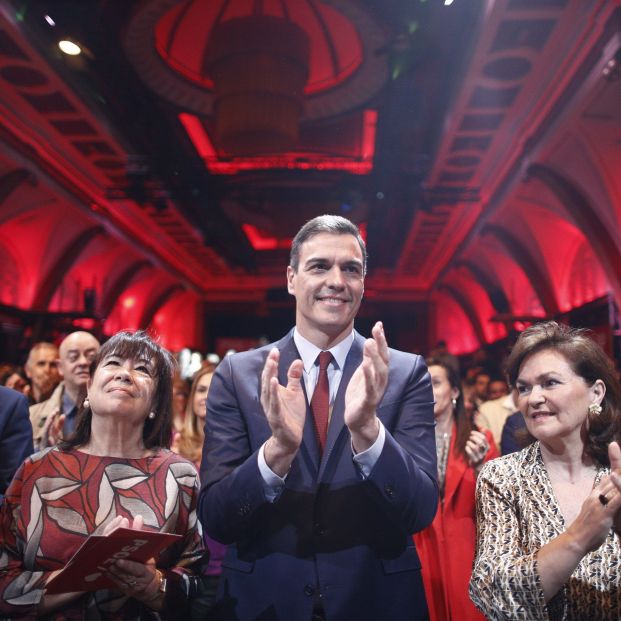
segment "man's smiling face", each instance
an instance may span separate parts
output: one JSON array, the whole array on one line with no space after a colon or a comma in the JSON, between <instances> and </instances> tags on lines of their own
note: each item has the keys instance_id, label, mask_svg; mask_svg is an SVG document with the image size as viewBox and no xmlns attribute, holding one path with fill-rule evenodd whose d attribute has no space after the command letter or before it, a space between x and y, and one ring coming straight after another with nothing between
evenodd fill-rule
<instances>
[{"instance_id":1,"label":"man's smiling face","mask_svg":"<svg viewBox=\"0 0 621 621\"><path fill-rule=\"evenodd\" d=\"M317 233L301 245L297 272L290 265L287 269L288 290L296 299L296 326L301 335L320 347L326 348L326 344L336 343L352 330L354 320L360 305L364 289L364 275L362 250L356 238L349 234Z\"/></svg>"}]
</instances>

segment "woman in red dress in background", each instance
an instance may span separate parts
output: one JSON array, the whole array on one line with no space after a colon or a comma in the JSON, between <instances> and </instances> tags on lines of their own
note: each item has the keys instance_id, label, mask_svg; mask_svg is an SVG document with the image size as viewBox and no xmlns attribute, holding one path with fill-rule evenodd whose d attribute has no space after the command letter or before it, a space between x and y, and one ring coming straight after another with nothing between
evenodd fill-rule
<instances>
[{"instance_id":1,"label":"woman in red dress in background","mask_svg":"<svg viewBox=\"0 0 621 621\"><path fill-rule=\"evenodd\" d=\"M436 445L438 461L438 479L440 491L439 505L433 523L427 528L413 536L422 564L422 572L431 621L484 621L484 617L476 610L468 595L468 585L472 569L476 535L475 506L475 491L477 474L484 462L499 456L489 431L479 431L466 414L460 389L459 372L451 360L438 356L427 360L435 400L434 413L436 424Z\"/></svg>"}]
</instances>

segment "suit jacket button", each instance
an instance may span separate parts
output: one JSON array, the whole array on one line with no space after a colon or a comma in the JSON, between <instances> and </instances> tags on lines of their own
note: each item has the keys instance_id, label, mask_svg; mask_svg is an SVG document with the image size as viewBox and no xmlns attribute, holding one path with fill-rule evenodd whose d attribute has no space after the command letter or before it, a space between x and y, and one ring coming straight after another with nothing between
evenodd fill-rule
<instances>
[{"instance_id":1,"label":"suit jacket button","mask_svg":"<svg viewBox=\"0 0 621 621\"><path fill-rule=\"evenodd\" d=\"M304 587L304 594L310 597L311 596L313 596L315 592L315 588L312 585L308 584Z\"/></svg>"},{"instance_id":2,"label":"suit jacket button","mask_svg":"<svg viewBox=\"0 0 621 621\"><path fill-rule=\"evenodd\" d=\"M394 491L391 485L386 484L388 485L385 485L384 490L387 496L389 496L391 499L394 495Z\"/></svg>"}]
</instances>

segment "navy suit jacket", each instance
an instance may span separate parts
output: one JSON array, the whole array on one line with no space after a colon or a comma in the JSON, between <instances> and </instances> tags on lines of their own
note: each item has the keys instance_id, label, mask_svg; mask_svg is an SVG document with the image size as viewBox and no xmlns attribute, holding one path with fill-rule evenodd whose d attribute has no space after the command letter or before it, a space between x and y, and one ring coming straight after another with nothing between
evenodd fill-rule
<instances>
[{"instance_id":1,"label":"navy suit jacket","mask_svg":"<svg viewBox=\"0 0 621 621\"><path fill-rule=\"evenodd\" d=\"M218 598L222 619L309 621L315 604L320 600L329 621L402 621L427 620L427 610L420 572L420 562L410 535L430 525L438 502L432 388L423 358L391 349L388 385L377 413L387 431L384 448L367 480L353 459L350 434L344 423L344 396L350 378L361 362L364 340L357 332L344 366L342 379L334 402L324 454L320 456L308 407L302 443L287 476L284 490L272 504L266 498L257 459L259 447L272 435L260 402L260 376L267 354L274 345L280 350L279 382L286 386L288 366L299 356L291 332L277 343L252 351L226 357L216 371L209 390L201 478L203 483L198 512L207 532L217 540L228 544Z\"/></svg>"},{"instance_id":2,"label":"navy suit jacket","mask_svg":"<svg viewBox=\"0 0 621 621\"><path fill-rule=\"evenodd\" d=\"M0 502L15 472L24 460L34 452L32 428L29 417L28 401L25 396L14 390L0 386Z\"/></svg>"},{"instance_id":3,"label":"navy suit jacket","mask_svg":"<svg viewBox=\"0 0 621 621\"><path fill-rule=\"evenodd\" d=\"M522 430L526 430L526 424L520 411L512 414L507 418L503 427L501 439L501 455L505 455L522 450L525 446L529 444L527 432L523 431L523 437L516 437L516 433Z\"/></svg>"}]
</instances>

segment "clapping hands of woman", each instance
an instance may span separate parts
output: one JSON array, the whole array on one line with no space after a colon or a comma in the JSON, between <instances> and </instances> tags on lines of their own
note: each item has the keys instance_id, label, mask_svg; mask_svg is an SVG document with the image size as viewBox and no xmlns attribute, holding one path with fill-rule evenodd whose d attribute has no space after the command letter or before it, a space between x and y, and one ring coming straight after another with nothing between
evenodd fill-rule
<instances>
[{"instance_id":1,"label":"clapping hands of woman","mask_svg":"<svg viewBox=\"0 0 621 621\"><path fill-rule=\"evenodd\" d=\"M611 442L608 448L608 452L610 463L611 474L603 478L597 490L599 502L609 511L614 511L621 501L621 448L617 442ZM621 536L621 509L618 508L614 516L613 527L617 534Z\"/></svg>"},{"instance_id":2,"label":"clapping hands of woman","mask_svg":"<svg viewBox=\"0 0 621 621\"><path fill-rule=\"evenodd\" d=\"M490 447L486 437L482 432L476 430L472 430L465 446L465 451L470 465L477 470L483 465L485 457L489 451Z\"/></svg>"}]
</instances>

